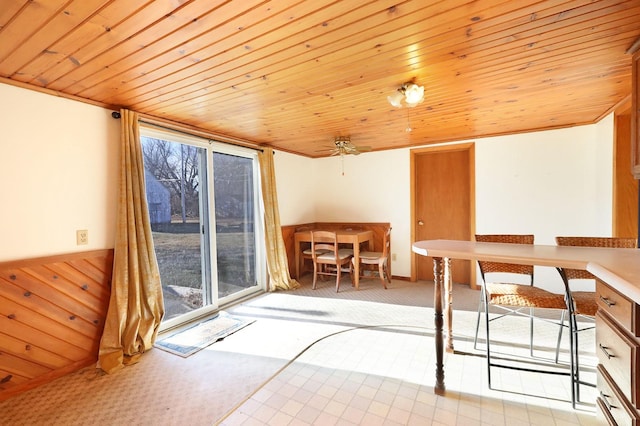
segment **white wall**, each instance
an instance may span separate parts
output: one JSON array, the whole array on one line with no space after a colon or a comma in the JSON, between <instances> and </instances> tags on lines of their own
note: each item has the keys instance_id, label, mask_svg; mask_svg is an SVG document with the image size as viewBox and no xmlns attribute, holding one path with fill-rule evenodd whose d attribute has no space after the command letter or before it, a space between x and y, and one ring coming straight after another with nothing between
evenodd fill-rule
<instances>
[{"instance_id":1,"label":"white wall","mask_svg":"<svg viewBox=\"0 0 640 426\"><path fill-rule=\"evenodd\" d=\"M534 233L538 244L555 244L555 235L610 235L612 218L612 135L603 141L598 138L598 124L550 131L484 139L479 141L476 148L476 195L477 233L507 232L514 233Z\"/></svg>"},{"instance_id":2,"label":"white wall","mask_svg":"<svg viewBox=\"0 0 640 426\"><path fill-rule=\"evenodd\" d=\"M0 261L10 260L114 247L119 131L119 121L111 118L109 110L0 83L0 179ZM76 232L79 228L89 230L89 245L76 245Z\"/></svg>"},{"instance_id":3,"label":"white wall","mask_svg":"<svg viewBox=\"0 0 640 426\"><path fill-rule=\"evenodd\" d=\"M315 221L316 213L316 209L314 197L315 191L315 173L316 162L309 158L291 154L284 152L276 152L274 158L277 190L280 209L280 217L281 225L288 225L312 222Z\"/></svg>"},{"instance_id":4,"label":"white wall","mask_svg":"<svg viewBox=\"0 0 640 426\"><path fill-rule=\"evenodd\" d=\"M481 233L533 233L538 244L555 244L555 235L611 235L612 211L612 176L613 120L611 116L595 125L466 141L476 143L476 232ZM398 149L344 157L344 176L339 157L310 160L304 157L276 154L277 181L282 224L291 224L314 221L390 222L392 226L393 253L398 255L393 264L394 275L410 277L411 244L410 237L410 149ZM557 272L549 267L536 270L538 285L557 290L561 283ZM315 176L309 176L309 171L315 171Z\"/></svg>"},{"instance_id":5,"label":"white wall","mask_svg":"<svg viewBox=\"0 0 640 426\"><path fill-rule=\"evenodd\" d=\"M105 109L0 83L0 149L1 155L0 180L0 261L112 247L115 227L119 124ZM533 232L538 243L551 244L556 235L610 235L612 218L612 175L613 119L611 115L596 125L476 140L476 199L477 233ZM344 157L344 176L340 157L311 159L278 151L275 157L281 220L283 225L316 221L390 222L393 228L394 274L408 277L410 273L411 245L410 236L410 149L398 149ZM89 246L77 246L75 234L78 229L89 229ZM554 271L540 271L537 278L544 279L548 275L554 287L559 279Z\"/></svg>"}]
</instances>

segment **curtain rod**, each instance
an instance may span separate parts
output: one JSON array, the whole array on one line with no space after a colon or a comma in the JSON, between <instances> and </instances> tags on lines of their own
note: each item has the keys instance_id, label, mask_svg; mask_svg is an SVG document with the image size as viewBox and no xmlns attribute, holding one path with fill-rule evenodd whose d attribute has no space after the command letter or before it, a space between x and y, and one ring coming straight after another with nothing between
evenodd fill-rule
<instances>
[{"instance_id":1,"label":"curtain rod","mask_svg":"<svg viewBox=\"0 0 640 426\"><path fill-rule=\"evenodd\" d=\"M203 137L195 133L156 123L157 122L148 121L142 118L139 118L138 121L149 125L163 129L172 131L186 135L190 136ZM231 145L263 152L265 151L262 148L254 147L249 144L246 145L241 143L232 141L226 138L221 138L217 139L216 137L208 136L205 138L218 142L225 143ZM111 114L114 119L119 119L121 116L120 112L115 111ZM220 139L227 139L225 140L218 140Z\"/></svg>"}]
</instances>

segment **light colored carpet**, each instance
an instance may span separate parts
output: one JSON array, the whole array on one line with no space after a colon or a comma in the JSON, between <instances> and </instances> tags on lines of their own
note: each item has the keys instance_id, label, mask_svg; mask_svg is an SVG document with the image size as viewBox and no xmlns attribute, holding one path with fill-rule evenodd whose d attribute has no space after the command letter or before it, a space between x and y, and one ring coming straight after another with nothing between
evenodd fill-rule
<instances>
[{"instance_id":1,"label":"light colored carpet","mask_svg":"<svg viewBox=\"0 0 640 426\"><path fill-rule=\"evenodd\" d=\"M159 350L152 350L143 356L141 362L112 375L98 374L94 368L87 368L0 403L0 424L21 425L185 425L210 425L222 422L226 425L293 424L492 424L596 424L591 403L575 413L567 399L568 379L534 379L523 383L521 376L496 375L498 383L506 387L507 391L488 391L484 382L484 359L472 347L478 292L456 287L454 321L457 355L447 355L446 378L448 393L446 397L435 396L431 390L434 382L432 284L394 281L386 291L374 279L363 282L358 292L346 286L338 295L331 283L321 283L315 292L304 279L303 288L290 292L269 293L226 309L231 315L258 320L251 326L185 359ZM544 352L555 346L555 329L542 327L535 338ZM494 335L509 348L524 346L521 335L511 333L505 336ZM550 399L518 395L514 403L509 388L518 392L525 389L551 396ZM517 418L520 423L508 423Z\"/></svg>"}]
</instances>

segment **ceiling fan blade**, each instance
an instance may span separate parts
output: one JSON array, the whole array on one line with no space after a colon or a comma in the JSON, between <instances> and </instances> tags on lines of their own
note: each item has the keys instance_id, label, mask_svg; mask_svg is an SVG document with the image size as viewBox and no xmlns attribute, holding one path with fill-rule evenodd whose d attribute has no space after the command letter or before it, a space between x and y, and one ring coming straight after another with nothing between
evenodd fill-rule
<instances>
[{"instance_id":1,"label":"ceiling fan blade","mask_svg":"<svg viewBox=\"0 0 640 426\"><path fill-rule=\"evenodd\" d=\"M368 152L372 150L373 149L369 146L361 146L349 145L351 146L347 146L344 148L346 153L349 154L358 155L363 152Z\"/></svg>"}]
</instances>

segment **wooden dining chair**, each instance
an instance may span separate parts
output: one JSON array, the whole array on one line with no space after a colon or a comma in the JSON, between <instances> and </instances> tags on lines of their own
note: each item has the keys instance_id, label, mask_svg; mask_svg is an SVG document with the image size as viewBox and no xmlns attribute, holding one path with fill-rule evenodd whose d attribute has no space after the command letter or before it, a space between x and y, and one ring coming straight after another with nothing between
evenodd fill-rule
<instances>
[{"instance_id":1,"label":"wooden dining chair","mask_svg":"<svg viewBox=\"0 0 640 426\"><path fill-rule=\"evenodd\" d=\"M336 292L339 292L340 280L343 267L346 267L351 278L351 282L353 286L353 270L351 260L353 256L353 251L349 250L341 249L338 244L336 233L331 231L311 231L311 245L313 264L314 269L313 274L313 284L312 288L316 289L317 277L327 275L336 276Z\"/></svg>"},{"instance_id":2,"label":"wooden dining chair","mask_svg":"<svg viewBox=\"0 0 640 426\"><path fill-rule=\"evenodd\" d=\"M302 273L304 273L306 262L312 263L313 259L312 256L312 252L311 243L304 243L304 247L301 247L301 253ZM295 228L295 232L302 232L311 231L315 228L309 225L306 225Z\"/></svg>"},{"instance_id":3,"label":"wooden dining chair","mask_svg":"<svg viewBox=\"0 0 640 426\"><path fill-rule=\"evenodd\" d=\"M490 323L501 318L511 315L525 316L529 318L529 342L530 356L533 357L534 319L553 321L547 318L536 317L535 308L555 309L561 311L556 351L558 351L561 339L566 306L564 295L551 292L534 285L534 265L524 265L484 261L478 261L482 282L481 300L479 304L474 343L474 349L477 343L481 313L484 309L486 332L486 351L489 389L491 386L491 367L502 367L525 371L544 372L548 371L524 367L507 366L491 362L490 339ZM515 244L534 244L534 235L494 234L492 235L475 235L476 242L506 243ZM498 309L499 315L490 318L489 311L491 306ZM501 280L497 281L491 280L495 273ZM520 277L523 282L519 282L515 277ZM513 277L508 280L503 277Z\"/></svg>"},{"instance_id":4,"label":"wooden dining chair","mask_svg":"<svg viewBox=\"0 0 640 426\"><path fill-rule=\"evenodd\" d=\"M568 305L568 315L570 343L571 369L573 373L572 392L575 396L574 401L580 401L580 384L595 387L595 384L581 381L580 377L579 356L578 333L595 327L595 325L587 324L581 328L578 323L578 318L594 322L596 313L598 309L595 287L595 278L589 271L577 269L557 268L564 283L567 299L571 301ZM611 237L582 237L556 236L556 242L558 246L594 247L607 248L620 248L637 249L637 238ZM574 280L590 280L593 291L572 291L570 284Z\"/></svg>"},{"instance_id":5,"label":"wooden dining chair","mask_svg":"<svg viewBox=\"0 0 640 426\"><path fill-rule=\"evenodd\" d=\"M391 261L390 252L391 239L390 237L391 229L389 226L383 237L382 252L363 251L359 253L360 271L360 278L364 276L365 269L362 265L373 265L377 266L379 276L384 288L387 289L387 283L391 283ZM355 257L352 261L355 267Z\"/></svg>"}]
</instances>

